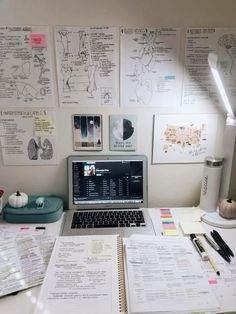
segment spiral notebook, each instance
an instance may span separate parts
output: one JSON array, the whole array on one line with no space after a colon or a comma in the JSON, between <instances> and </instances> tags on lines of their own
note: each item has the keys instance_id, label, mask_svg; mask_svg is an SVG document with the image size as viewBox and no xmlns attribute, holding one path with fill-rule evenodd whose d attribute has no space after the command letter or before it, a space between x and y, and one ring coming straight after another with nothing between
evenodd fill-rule
<instances>
[{"instance_id":1,"label":"spiral notebook","mask_svg":"<svg viewBox=\"0 0 236 314\"><path fill-rule=\"evenodd\" d=\"M126 305L123 262L123 252L122 239L117 235L99 235L95 236L74 236L58 237L56 241L39 297L36 308L35 314L52 313L62 314L67 313L73 314L78 313L95 314L120 314L126 312Z\"/></svg>"},{"instance_id":2,"label":"spiral notebook","mask_svg":"<svg viewBox=\"0 0 236 314\"><path fill-rule=\"evenodd\" d=\"M49 313L54 314L76 314L80 313L93 314L115 314L128 313L132 314L143 313L176 313L216 311L220 308L196 257L196 252L190 240L184 237L162 237L143 235L135 235L123 239L118 235L100 235L90 236L74 236L58 237L51 258L42 287L36 308L35 314Z\"/></svg>"}]
</instances>

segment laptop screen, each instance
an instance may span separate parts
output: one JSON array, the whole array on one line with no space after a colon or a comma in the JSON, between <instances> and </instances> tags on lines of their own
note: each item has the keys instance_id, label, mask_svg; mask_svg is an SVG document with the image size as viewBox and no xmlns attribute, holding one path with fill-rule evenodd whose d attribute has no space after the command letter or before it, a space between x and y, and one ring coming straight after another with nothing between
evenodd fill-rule
<instances>
[{"instance_id":1,"label":"laptop screen","mask_svg":"<svg viewBox=\"0 0 236 314\"><path fill-rule=\"evenodd\" d=\"M109 156L68 156L68 182L69 204L69 209L82 209L95 208L99 209L108 208L134 208L147 207L147 182L146 178L147 174L147 161L145 156L120 156L113 155Z\"/></svg>"}]
</instances>

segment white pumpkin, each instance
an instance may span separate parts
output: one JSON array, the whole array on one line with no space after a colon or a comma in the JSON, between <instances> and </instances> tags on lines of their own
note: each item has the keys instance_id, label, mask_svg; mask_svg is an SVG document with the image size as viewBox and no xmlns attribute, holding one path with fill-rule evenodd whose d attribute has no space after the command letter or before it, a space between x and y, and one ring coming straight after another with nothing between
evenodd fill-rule
<instances>
[{"instance_id":1,"label":"white pumpkin","mask_svg":"<svg viewBox=\"0 0 236 314\"><path fill-rule=\"evenodd\" d=\"M17 191L17 192L14 193L10 195L8 199L8 203L9 203L11 207L18 208L25 207L23 206L27 205L28 201L28 195L22 192Z\"/></svg>"},{"instance_id":2,"label":"white pumpkin","mask_svg":"<svg viewBox=\"0 0 236 314\"><path fill-rule=\"evenodd\" d=\"M230 199L224 199L220 202L219 209L219 214L224 218L231 219L236 218L236 202L234 200Z\"/></svg>"}]
</instances>

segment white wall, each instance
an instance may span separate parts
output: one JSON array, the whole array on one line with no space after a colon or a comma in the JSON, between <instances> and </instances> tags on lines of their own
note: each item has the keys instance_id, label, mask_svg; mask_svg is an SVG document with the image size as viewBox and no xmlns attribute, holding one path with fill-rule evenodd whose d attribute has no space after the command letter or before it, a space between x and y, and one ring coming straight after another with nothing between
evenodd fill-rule
<instances>
[{"instance_id":1,"label":"white wall","mask_svg":"<svg viewBox=\"0 0 236 314\"><path fill-rule=\"evenodd\" d=\"M187 27L236 27L236 0L230 0L105 0L0 0L0 24L22 25L47 25L112 26L156 26L179 27L183 30ZM103 150L100 154L109 154L108 131L108 118L109 114L133 113L133 109L119 107L115 108L59 108L56 101L57 129L59 145L59 164L55 166L4 166L0 163L0 187L5 189L6 197L17 189L33 195L57 194L67 200L66 163L65 158L71 154L76 154L72 147L72 136L71 115L75 113L101 113L103 117ZM136 153L147 154L149 161L149 206L193 206L199 204L200 184L203 166L202 164L173 164L151 165L153 115L159 113L183 113L181 107L169 109L157 108L146 108L136 107L135 113L138 117L138 144ZM185 113L219 113L210 103L208 108L185 108ZM222 134L224 121L221 117L218 133L218 142L214 153L221 154Z\"/></svg>"}]
</instances>

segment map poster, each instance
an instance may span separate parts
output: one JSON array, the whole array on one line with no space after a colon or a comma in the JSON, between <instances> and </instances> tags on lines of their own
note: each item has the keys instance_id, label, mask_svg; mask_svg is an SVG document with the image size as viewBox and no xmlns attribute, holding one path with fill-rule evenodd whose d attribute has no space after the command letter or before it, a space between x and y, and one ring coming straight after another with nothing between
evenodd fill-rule
<instances>
[{"instance_id":1,"label":"map poster","mask_svg":"<svg viewBox=\"0 0 236 314\"><path fill-rule=\"evenodd\" d=\"M61 106L113 106L118 105L118 85L119 81L118 76L119 54L118 39L118 29L114 27L96 27L56 26L54 32L56 53L59 100Z\"/></svg>"},{"instance_id":2,"label":"map poster","mask_svg":"<svg viewBox=\"0 0 236 314\"><path fill-rule=\"evenodd\" d=\"M40 165L57 164L56 120L55 111L43 110L37 110L0 110L0 146L4 165Z\"/></svg>"},{"instance_id":3,"label":"map poster","mask_svg":"<svg viewBox=\"0 0 236 314\"><path fill-rule=\"evenodd\" d=\"M155 115L154 118L153 159L153 163L185 163L204 162L205 157L209 155L214 155L216 139L218 116L215 114L182 115Z\"/></svg>"},{"instance_id":4,"label":"map poster","mask_svg":"<svg viewBox=\"0 0 236 314\"><path fill-rule=\"evenodd\" d=\"M133 151L136 149L137 129L137 116L133 115L110 115L109 120L109 130L110 150L115 150L120 151L124 150L129 151Z\"/></svg>"},{"instance_id":5,"label":"map poster","mask_svg":"<svg viewBox=\"0 0 236 314\"><path fill-rule=\"evenodd\" d=\"M77 114L72 116L73 122L73 142L74 150L95 151L103 150L102 149L102 116L100 115L77 115Z\"/></svg>"},{"instance_id":6,"label":"map poster","mask_svg":"<svg viewBox=\"0 0 236 314\"><path fill-rule=\"evenodd\" d=\"M49 27L45 26L0 26L0 105L6 107L54 107L52 76L51 53L50 48Z\"/></svg>"},{"instance_id":7,"label":"map poster","mask_svg":"<svg viewBox=\"0 0 236 314\"><path fill-rule=\"evenodd\" d=\"M122 106L151 106L155 107L180 106L181 98L181 74L179 61L180 49L180 29L172 28L122 28L120 34L120 43L121 47L120 58L120 97Z\"/></svg>"}]
</instances>

